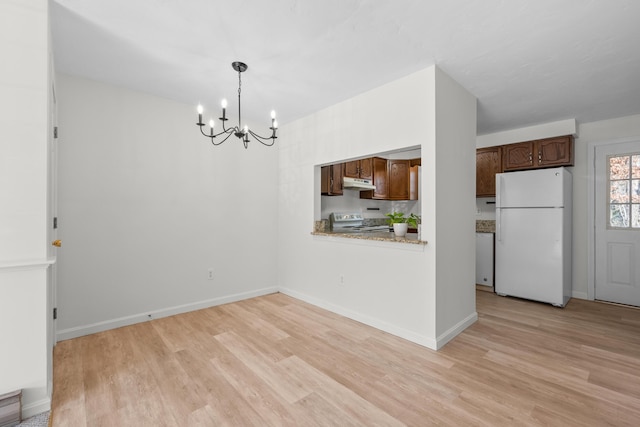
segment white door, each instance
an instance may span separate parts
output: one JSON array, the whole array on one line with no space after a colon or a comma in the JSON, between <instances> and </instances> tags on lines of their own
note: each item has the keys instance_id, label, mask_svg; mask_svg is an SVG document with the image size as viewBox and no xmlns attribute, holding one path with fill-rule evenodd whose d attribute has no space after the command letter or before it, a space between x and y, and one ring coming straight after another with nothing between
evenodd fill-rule
<instances>
[{"instance_id":1,"label":"white door","mask_svg":"<svg viewBox=\"0 0 640 427\"><path fill-rule=\"evenodd\" d=\"M601 300L631 305L640 306L640 141L597 146L595 152L595 298Z\"/></svg>"},{"instance_id":2,"label":"white door","mask_svg":"<svg viewBox=\"0 0 640 427\"><path fill-rule=\"evenodd\" d=\"M57 225L57 176L58 170L57 107L55 87L52 83L50 98L50 121L49 125L51 134L48 140L49 145L48 162L48 213L47 217L48 225L48 236L51 244L48 248L48 258L53 260L59 256L58 247L53 245L58 240ZM57 304L57 263L55 260L50 266L48 270L47 305L47 353L48 357L47 364L48 391L50 397L52 394L53 366L53 348L56 343L56 322L53 315L53 311Z\"/></svg>"}]
</instances>

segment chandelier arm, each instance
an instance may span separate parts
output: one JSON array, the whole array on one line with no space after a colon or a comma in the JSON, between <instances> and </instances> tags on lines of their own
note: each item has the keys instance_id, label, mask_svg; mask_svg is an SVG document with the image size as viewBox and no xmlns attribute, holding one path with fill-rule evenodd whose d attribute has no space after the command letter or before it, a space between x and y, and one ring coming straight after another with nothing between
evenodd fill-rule
<instances>
[{"instance_id":1,"label":"chandelier arm","mask_svg":"<svg viewBox=\"0 0 640 427\"><path fill-rule=\"evenodd\" d=\"M203 130L204 124L203 125L199 125L200 130L203 136L210 138L214 138L225 133L228 133L233 130L224 130L218 133L213 135L205 133ZM216 145L220 145L218 144L213 144Z\"/></svg>"},{"instance_id":2,"label":"chandelier arm","mask_svg":"<svg viewBox=\"0 0 640 427\"><path fill-rule=\"evenodd\" d=\"M271 146L275 143L275 139L278 137L275 134L269 137L264 137L257 134L250 129L248 129L249 134L257 141L266 146ZM272 141L270 142L266 142L270 140Z\"/></svg>"},{"instance_id":3,"label":"chandelier arm","mask_svg":"<svg viewBox=\"0 0 640 427\"><path fill-rule=\"evenodd\" d=\"M235 134L231 132L227 132L227 136L218 142L216 143L213 138L210 138L211 140L212 145L217 146L222 144L232 135L234 135ZM219 133L218 135L220 135Z\"/></svg>"},{"instance_id":4,"label":"chandelier arm","mask_svg":"<svg viewBox=\"0 0 640 427\"><path fill-rule=\"evenodd\" d=\"M221 120L222 124L223 132L225 133L232 132L237 132L238 128L238 126L235 126L231 128L226 128L225 123L229 119L223 118L218 119Z\"/></svg>"}]
</instances>

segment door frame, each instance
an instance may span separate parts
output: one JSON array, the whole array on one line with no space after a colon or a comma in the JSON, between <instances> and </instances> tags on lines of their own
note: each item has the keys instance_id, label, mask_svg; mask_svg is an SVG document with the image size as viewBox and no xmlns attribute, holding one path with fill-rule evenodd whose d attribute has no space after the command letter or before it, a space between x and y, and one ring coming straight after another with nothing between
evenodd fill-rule
<instances>
[{"instance_id":1,"label":"door frame","mask_svg":"<svg viewBox=\"0 0 640 427\"><path fill-rule=\"evenodd\" d=\"M595 173L596 163L596 148L603 146L634 142L640 141L640 136L630 136L626 137L616 138L605 140L600 140L587 143L587 206L589 207L587 215L588 237L588 272L587 276L588 280L587 297L588 300L595 300L595 267L596 263L595 254L595 241L596 237L595 226L595 214L596 206L595 201L596 179Z\"/></svg>"}]
</instances>

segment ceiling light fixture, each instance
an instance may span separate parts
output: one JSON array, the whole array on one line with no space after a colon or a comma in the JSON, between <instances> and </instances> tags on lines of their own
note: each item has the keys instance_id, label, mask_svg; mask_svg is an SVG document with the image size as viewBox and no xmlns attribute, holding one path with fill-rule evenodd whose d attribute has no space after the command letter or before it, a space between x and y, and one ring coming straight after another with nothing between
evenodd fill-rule
<instances>
[{"instance_id":1,"label":"ceiling light fixture","mask_svg":"<svg viewBox=\"0 0 640 427\"><path fill-rule=\"evenodd\" d=\"M238 72L238 125L228 129L226 128L225 123L227 121L226 114L227 100L223 99L221 104L222 108L222 115L219 119L222 123L222 131L216 134L214 132L215 123L212 118L209 123L210 129L209 135L202 130L205 125L202 121L202 115L204 110L201 104L197 106L198 115L198 125L200 130L203 135L211 139L212 145L220 145L226 141L232 134L242 140L245 149L248 148L249 136L251 136L260 143L267 146L271 146L275 143L277 126L275 111L271 111L271 127L269 128L272 132L271 136L267 137L260 136L251 130L246 125L242 128L241 115L241 73L247 70L248 66L242 62L237 61L232 63L233 69ZM219 142L214 141L215 138L226 133L226 137Z\"/></svg>"}]
</instances>

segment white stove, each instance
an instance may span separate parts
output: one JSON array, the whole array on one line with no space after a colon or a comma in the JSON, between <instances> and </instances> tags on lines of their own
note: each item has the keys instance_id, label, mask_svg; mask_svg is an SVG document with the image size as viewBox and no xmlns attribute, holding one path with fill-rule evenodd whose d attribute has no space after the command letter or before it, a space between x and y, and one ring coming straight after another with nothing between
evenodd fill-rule
<instances>
[{"instance_id":1,"label":"white stove","mask_svg":"<svg viewBox=\"0 0 640 427\"><path fill-rule=\"evenodd\" d=\"M389 225L365 225L362 213L356 213L331 213L329 219L332 232L343 233L371 232L382 231L389 231Z\"/></svg>"}]
</instances>

